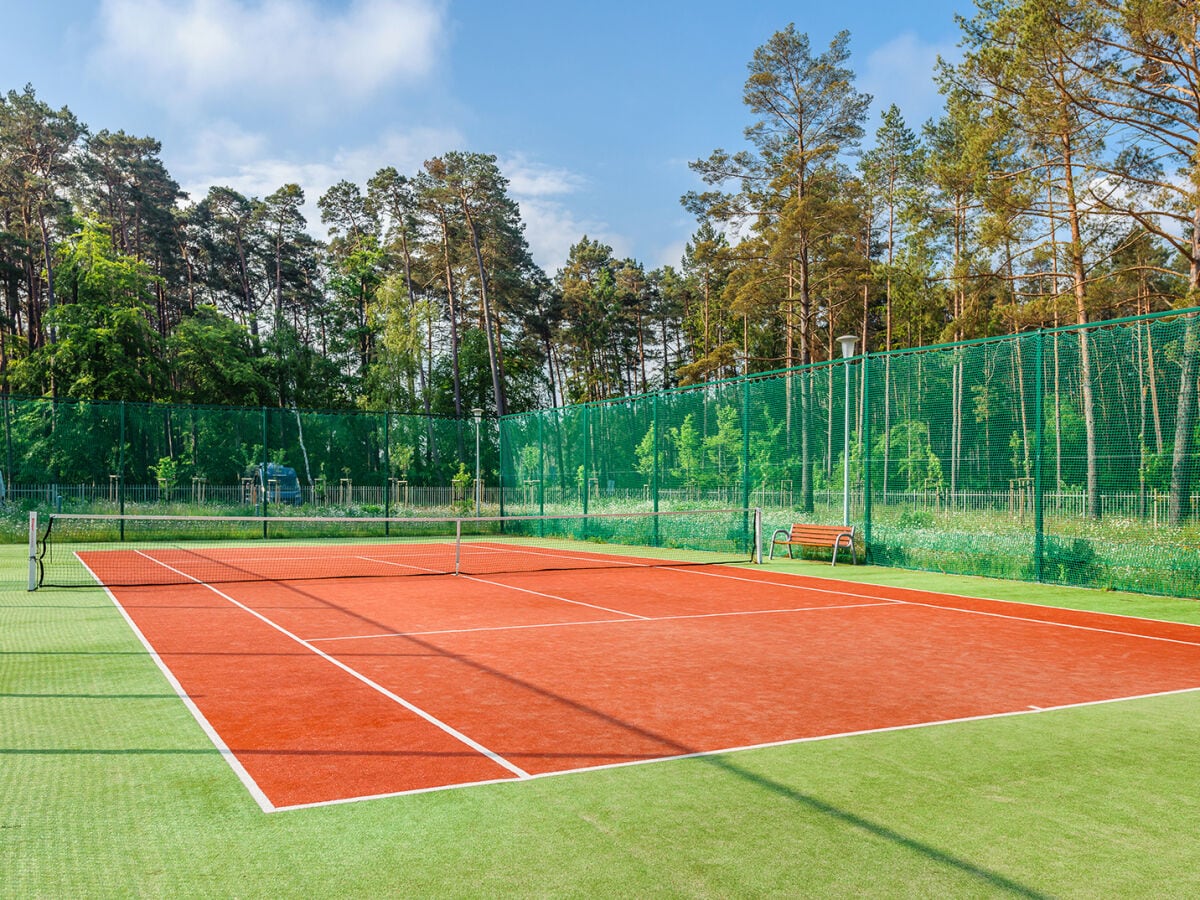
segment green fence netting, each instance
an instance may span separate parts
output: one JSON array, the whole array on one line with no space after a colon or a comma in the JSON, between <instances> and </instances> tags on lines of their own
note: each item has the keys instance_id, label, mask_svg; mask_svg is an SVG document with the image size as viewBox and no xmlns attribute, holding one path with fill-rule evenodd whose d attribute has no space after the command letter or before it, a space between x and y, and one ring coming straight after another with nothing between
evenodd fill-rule
<instances>
[{"instance_id":1,"label":"green fence netting","mask_svg":"<svg viewBox=\"0 0 1200 900\"><path fill-rule=\"evenodd\" d=\"M762 506L765 535L797 521L836 525L845 518L859 530L861 554L875 563L944 572L1200 597L1200 430L1196 405L1200 328L1196 309L836 361L653 394L506 417L500 424L502 502L510 512L657 510L726 506Z\"/></svg>"},{"instance_id":2,"label":"green fence netting","mask_svg":"<svg viewBox=\"0 0 1200 900\"><path fill-rule=\"evenodd\" d=\"M858 529L860 556L888 566L1200 597L1200 419L1196 410L1200 368L1200 309L1183 311L835 361L634 397L514 415L479 424L481 490L475 490L476 422L393 413L96 402L3 397L3 520L15 538L26 511L344 515L545 514L762 507L766 535L793 522L852 523Z\"/></svg>"},{"instance_id":3,"label":"green fence netting","mask_svg":"<svg viewBox=\"0 0 1200 900\"><path fill-rule=\"evenodd\" d=\"M3 397L4 453L0 492L10 537L20 530L23 514L30 510L86 513L334 515L442 514L473 509L475 472L475 422L382 412L347 412L37 399ZM480 501L494 514L499 503L495 423L483 422L480 431Z\"/></svg>"}]
</instances>

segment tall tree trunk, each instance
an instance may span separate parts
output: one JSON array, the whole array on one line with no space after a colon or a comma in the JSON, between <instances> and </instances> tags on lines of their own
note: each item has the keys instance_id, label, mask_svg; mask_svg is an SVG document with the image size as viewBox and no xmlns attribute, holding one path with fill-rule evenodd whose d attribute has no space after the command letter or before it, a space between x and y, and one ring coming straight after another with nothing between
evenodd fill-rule
<instances>
[{"instance_id":1,"label":"tall tree trunk","mask_svg":"<svg viewBox=\"0 0 1200 900\"><path fill-rule=\"evenodd\" d=\"M452 376L455 416L458 420L463 417L459 353L458 315L449 242L449 224L444 210L439 210L444 264L444 273L446 282L450 324ZM459 428L458 447L459 460L463 455L463 444L461 430Z\"/></svg>"},{"instance_id":2,"label":"tall tree trunk","mask_svg":"<svg viewBox=\"0 0 1200 900\"><path fill-rule=\"evenodd\" d=\"M431 399L425 372L425 361L418 359L416 368L419 386L426 422L428 445L432 449L435 443L435 436L432 419ZM411 251L408 240L408 235L401 229L401 244L403 263L403 274L407 296L409 300L410 314L416 310L416 291L412 276L412 268ZM431 328L426 328L430 333L428 339L432 340ZM429 356L432 357L432 346L429 350Z\"/></svg>"},{"instance_id":3,"label":"tall tree trunk","mask_svg":"<svg viewBox=\"0 0 1200 900\"><path fill-rule=\"evenodd\" d=\"M506 411L503 368L497 349L498 336L494 333L491 306L487 286L488 282L477 231L467 197L465 193L460 195L461 206L465 217L478 272L479 282L479 292L489 357L489 364L493 389L493 397L497 416L504 416Z\"/></svg>"},{"instance_id":4,"label":"tall tree trunk","mask_svg":"<svg viewBox=\"0 0 1200 900\"><path fill-rule=\"evenodd\" d=\"M1180 386L1177 400L1176 419L1168 507L1168 522L1171 527L1181 526L1191 516L1190 497L1193 463L1192 456L1192 439L1196 410L1196 395L1197 357L1200 345L1194 318L1189 317L1186 321L1182 344Z\"/></svg>"},{"instance_id":5,"label":"tall tree trunk","mask_svg":"<svg viewBox=\"0 0 1200 900\"><path fill-rule=\"evenodd\" d=\"M1101 513L1098 478L1095 410L1090 353L1090 330L1081 326L1078 333L1080 353L1080 377L1086 445L1086 516L1099 520ZM1073 177L1072 149L1070 136L1065 133L1062 137L1065 199L1071 237L1071 253L1073 288L1078 323L1082 326L1087 324L1085 268L1080 218Z\"/></svg>"},{"instance_id":6,"label":"tall tree trunk","mask_svg":"<svg viewBox=\"0 0 1200 900\"><path fill-rule=\"evenodd\" d=\"M46 288L46 309L48 313L53 311L56 300L54 290L54 271L49 232L46 222L44 210L39 209L38 216L41 235L41 243L46 274L45 284ZM49 339L52 344L56 341L56 331L52 325L49 335Z\"/></svg>"}]
</instances>

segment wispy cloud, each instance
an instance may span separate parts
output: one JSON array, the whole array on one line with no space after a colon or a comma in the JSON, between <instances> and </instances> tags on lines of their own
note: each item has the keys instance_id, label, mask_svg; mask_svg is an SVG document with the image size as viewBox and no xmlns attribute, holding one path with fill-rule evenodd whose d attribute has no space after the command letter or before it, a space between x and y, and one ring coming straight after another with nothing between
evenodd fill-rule
<instances>
[{"instance_id":1,"label":"wispy cloud","mask_svg":"<svg viewBox=\"0 0 1200 900\"><path fill-rule=\"evenodd\" d=\"M277 108L295 109L310 105L326 106L365 100L386 85L422 78L432 71L444 35L442 0L353 0L345 7L331 10L305 0L103 0L99 13L100 35L90 61L94 70L132 89L144 86L147 97L190 108L212 100L228 103L269 101Z\"/></svg>"}]
</instances>

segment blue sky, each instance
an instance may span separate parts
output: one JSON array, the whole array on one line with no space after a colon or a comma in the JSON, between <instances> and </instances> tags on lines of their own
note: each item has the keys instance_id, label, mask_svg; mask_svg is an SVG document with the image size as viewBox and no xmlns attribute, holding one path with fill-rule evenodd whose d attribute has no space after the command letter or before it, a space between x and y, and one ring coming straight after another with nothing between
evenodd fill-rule
<instances>
[{"instance_id":1,"label":"blue sky","mask_svg":"<svg viewBox=\"0 0 1200 900\"><path fill-rule=\"evenodd\" d=\"M739 149L749 117L740 97L753 50L790 22L809 35L818 53L841 28L849 30L857 87L875 96L868 133L877 126L879 111L895 102L914 128L941 109L931 74L936 55L955 57L958 34L953 14L972 12L968 0L862 1L850 4L758 0L743 7L709 0L595 3L465 0L49 0L40 4L1 0L0 8L9 38L0 59L0 90L19 89L30 82L52 106L67 105L94 130L105 128L159 138L168 168L185 189L198 195L217 183L260 197L293 180L306 190L311 231L322 234L314 200L341 177L363 184L383 164L413 173L425 158L456 148L496 154L522 210L535 259L553 275L573 243L586 233L651 266L676 263L696 224L679 205L679 196L700 185L686 165L718 148Z\"/></svg>"}]
</instances>

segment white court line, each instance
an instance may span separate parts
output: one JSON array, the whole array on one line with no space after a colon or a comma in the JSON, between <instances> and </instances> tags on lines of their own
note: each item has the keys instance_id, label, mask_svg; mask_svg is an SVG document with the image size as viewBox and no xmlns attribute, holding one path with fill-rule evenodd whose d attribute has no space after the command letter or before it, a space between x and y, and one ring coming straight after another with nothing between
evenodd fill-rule
<instances>
[{"instance_id":1,"label":"white court line","mask_svg":"<svg viewBox=\"0 0 1200 900\"><path fill-rule=\"evenodd\" d=\"M402 632L378 634L351 635L321 638L309 638L311 642L330 642L382 638L427 636L497 631L514 631L519 630L612 624L631 624L639 622L655 622L681 620L825 611L889 605L880 603L863 603L834 606L803 607L687 614L665 616L592 620L479 627L412 632Z\"/></svg>"},{"instance_id":2,"label":"white court line","mask_svg":"<svg viewBox=\"0 0 1200 900\"><path fill-rule=\"evenodd\" d=\"M566 603L595 609L636 619L646 619L646 617L624 611L601 606L529 589L487 580L476 576L461 574L457 577L481 583L530 594ZM406 568L423 568L415 566L392 562L385 560L360 557L370 561Z\"/></svg>"},{"instance_id":3,"label":"white court line","mask_svg":"<svg viewBox=\"0 0 1200 900\"><path fill-rule=\"evenodd\" d=\"M870 585L865 582L841 582L845 584L864 585L872 587L892 587L893 589L939 597L949 597L974 601L984 600L990 602L1015 605L1034 605L1039 608L1058 610L1066 612L1097 615L1156 624L1200 629L1200 624L1161 619L1113 612L1101 612L1093 610L1065 607L1052 604L1028 604L1018 601L967 595L949 591L939 591L922 588L881 585ZM840 580L812 574L775 570L769 574L790 578L813 579L823 581ZM1067 590L1082 591L1093 591L1097 589L1060 585L1043 585ZM987 580L986 576L955 576L966 578L976 578ZM781 584L784 583L767 581L762 583ZM918 601L896 601L905 603ZM1029 586L1036 586L1033 582Z\"/></svg>"},{"instance_id":4,"label":"white court line","mask_svg":"<svg viewBox=\"0 0 1200 900\"><path fill-rule=\"evenodd\" d=\"M380 563L400 568L414 569L423 572L434 574L449 574L440 569L431 569L427 567L419 566L408 563L401 563L367 556L357 555L351 558Z\"/></svg>"},{"instance_id":5,"label":"white court line","mask_svg":"<svg viewBox=\"0 0 1200 900\"><path fill-rule=\"evenodd\" d=\"M1032 708L980 715L790 739L687 753L532 774L527 780L533 780L634 766L717 756L734 753L894 732L1048 713L1130 701L1149 699L1200 692L1200 686L1152 693L1111 698L1040 708ZM502 779L491 782L481 782L432 788L424 788L385 794L344 798L285 807L279 807L280 811L287 811L402 796L439 790L455 790L486 784L511 783L511 780Z\"/></svg>"},{"instance_id":6,"label":"white court line","mask_svg":"<svg viewBox=\"0 0 1200 900\"><path fill-rule=\"evenodd\" d=\"M857 592L844 589L821 588L805 584L792 584L701 570L689 566L665 565L623 561L619 564L651 569L662 569L697 576L719 578L770 586L879 601L883 605L887 604L924 607L960 613L980 615L1044 625L1193 646L1200 646L1200 634L1196 641L1190 641L1076 624L1050 621L1029 617L1002 613L963 609L959 607L886 597L875 594ZM529 550L517 551L554 558L569 558L593 561L595 557L575 557ZM1125 617L1137 620L1169 625L1182 624L1138 617ZM1047 606L1042 608L1081 613L1090 612L1060 607ZM988 598L975 598L952 594L945 595L962 599L979 600ZM913 589L926 594L941 595L937 592ZM495 552L507 552L499 549L484 547ZM813 577L780 572L797 577ZM1010 603L1015 602L990 600L989 602ZM911 590L905 587L898 590Z\"/></svg>"},{"instance_id":7,"label":"white court line","mask_svg":"<svg viewBox=\"0 0 1200 900\"><path fill-rule=\"evenodd\" d=\"M986 616L1058 627L1193 646L1200 646L1200 633L1195 641L1191 641L1090 626L1061 622L1003 613L974 610L940 604L884 597L872 594L767 581L679 567L666 567L671 570L693 575L721 578L817 592L879 601L896 605L923 607L943 611ZM1038 608L1085 614L1108 615L1120 615L1059 607L1038 605ZM975 598L958 595L948 594L944 596L964 599L1018 605L1015 601L992 600L988 598ZM1133 617L1125 618L1171 626L1191 624ZM923 593L936 594L936 592L913 589ZM909 588L896 588L901 591Z\"/></svg>"},{"instance_id":8,"label":"white court line","mask_svg":"<svg viewBox=\"0 0 1200 900\"><path fill-rule=\"evenodd\" d=\"M197 706L138 626L114 594L76 553L76 557L82 566L105 592L185 706L255 801L264 812L272 812L277 809Z\"/></svg>"},{"instance_id":9,"label":"white court line","mask_svg":"<svg viewBox=\"0 0 1200 900\"><path fill-rule=\"evenodd\" d=\"M139 550L134 550L137 554L204 587L258 619L328 662L341 669L374 690L429 722L447 734L506 769L512 772L519 778L529 778L529 773L411 702L391 691L316 647L275 622L213 586L154 558Z\"/></svg>"},{"instance_id":10,"label":"white court line","mask_svg":"<svg viewBox=\"0 0 1200 900\"><path fill-rule=\"evenodd\" d=\"M646 616L576 600L515 586L493 581L470 575L460 575L461 578L485 584L492 585L564 602L570 604L591 608L624 616L637 620L645 620L651 618Z\"/></svg>"},{"instance_id":11,"label":"white court line","mask_svg":"<svg viewBox=\"0 0 1200 900\"><path fill-rule=\"evenodd\" d=\"M498 547L488 546L483 542L464 541L461 546L496 553L520 553L556 559L571 560L579 560L589 562L603 562L607 565L639 567L648 567L647 563L634 561L612 556L599 555L586 557L554 552L542 552L521 548L515 545Z\"/></svg>"}]
</instances>

